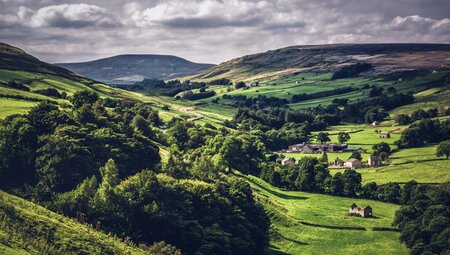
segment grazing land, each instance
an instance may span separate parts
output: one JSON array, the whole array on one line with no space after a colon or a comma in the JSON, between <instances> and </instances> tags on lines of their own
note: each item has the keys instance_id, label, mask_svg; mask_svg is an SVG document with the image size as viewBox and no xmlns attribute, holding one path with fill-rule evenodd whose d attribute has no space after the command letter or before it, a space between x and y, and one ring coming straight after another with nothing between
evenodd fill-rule
<instances>
[{"instance_id":1,"label":"grazing land","mask_svg":"<svg viewBox=\"0 0 450 255\"><path fill-rule=\"evenodd\" d=\"M398 206L396 205L369 200L345 198L301 192L283 191L274 187L258 178L251 176L242 176L250 182L258 200L264 205L272 220L271 241L267 254L343 254L349 252L372 254L376 254L381 250L389 254L408 254L405 246L398 241L399 233L395 231L377 231L376 227L391 229L391 223ZM369 205L373 208L374 218L363 218L348 215L348 207L353 203L363 207Z\"/></svg>"}]
</instances>

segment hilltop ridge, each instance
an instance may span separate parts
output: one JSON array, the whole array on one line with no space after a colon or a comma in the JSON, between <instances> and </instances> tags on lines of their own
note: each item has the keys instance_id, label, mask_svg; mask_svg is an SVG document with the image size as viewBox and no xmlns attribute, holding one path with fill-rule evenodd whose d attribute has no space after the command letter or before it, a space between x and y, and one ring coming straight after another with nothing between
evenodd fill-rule
<instances>
[{"instance_id":1,"label":"hilltop ridge","mask_svg":"<svg viewBox=\"0 0 450 255\"><path fill-rule=\"evenodd\" d=\"M373 76L403 71L444 69L450 66L450 44L329 44L327 45L318 45L292 46L255 54L248 55L230 60L208 69L197 75L186 77L186 79L209 80L223 78L227 78L233 80L259 80L279 76L294 74L301 72L335 72L343 67L358 63L366 63L370 64L374 67L362 75Z\"/></svg>"},{"instance_id":2,"label":"hilltop ridge","mask_svg":"<svg viewBox=\"0 0 450 255\"><path fill-rule=\"evenodd\" d=\"M169 79L180 76L191 75L212 67L215 65L208 64L195 63L179 57L171 55L141 54L125 54L86 62L72 63L59 63L58 65L78 73L84 76L110 84L129 84L146 79Z\"/></svg>"}]
</instances>

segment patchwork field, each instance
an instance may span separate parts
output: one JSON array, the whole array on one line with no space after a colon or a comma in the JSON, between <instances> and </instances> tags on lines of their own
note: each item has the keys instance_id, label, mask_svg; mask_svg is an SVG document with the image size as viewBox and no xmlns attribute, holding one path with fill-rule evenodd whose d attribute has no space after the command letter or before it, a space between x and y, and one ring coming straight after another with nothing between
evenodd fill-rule
<instances>
[{"instance_id":1,"label":"patchwork field","mask_svg":"<svg viewBox=\"0 0 450 255\"><path fill-rule=\"evenodd\" d=\"M391 229L391 223L398 206L391 204L368 200L337 197L299 192L283 191L274 187L258 178L251 176L246 176L240 175L249 181L257 198L265 207L272 220L271 242L266 254L344 254L348 252L370 254L408 254L406 247L398 241L399 233L394 231L379 231L375 228L386 228ZM353 203L363 207L369 205L373 208L374 218L363 218L347 215L348 207Z\"/></svg>"}]
</instances>

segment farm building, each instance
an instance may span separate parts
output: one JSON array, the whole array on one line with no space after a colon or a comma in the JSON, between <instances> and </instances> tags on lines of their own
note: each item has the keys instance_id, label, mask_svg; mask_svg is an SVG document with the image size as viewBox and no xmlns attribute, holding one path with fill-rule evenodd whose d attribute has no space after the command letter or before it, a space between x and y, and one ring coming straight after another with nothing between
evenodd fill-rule
<instances>
[{"instance_id":1,"label":"farm building","mask_svg":"<svg viewBox=\"0 0 450 255\"><path fill-rule=\"evenodd\" d=\"M368 158L368 165L372 167L377 167L381 165L382 160L380 156L377 156L373 155Z\"/></svg>"},{"instance_id":2,"label":"farm building","mask_svg":"<svg viewBox=\"0 0 450 255\"><path fill-rule=\"evenodd\" d=\"M295 160L291 158L285 158L281 160L281 165L283 165L294 166L295 164Z\"/></svg>"},{"instance_id":3,"label":"farm building","mask_svg":"<svg viewBox=\"0 0 450 255\"><path fill-rule=\"evenodd\" d=\"M339 166L340 167L344 166L345 162L337 157L333 162L334 167L335 166Z\"/></svg>"},{"instance_id":4,"label":"farm building","mask_svg":"<svg viewBox=\"0 0 450 255\"><path fill-rule=\"evenodd\" d=\"M369 206L362 208L358 207L356 204L352 204L349 208L349 214L351 215L355 215L363 217L363 218L367 217L372 216L372 208Z\"/></svg>"},{"instance_id":5,"label":"farm building","mask_svg":"<svg viewBox=\"0 0 450 255\"><path fill-rule=\"evenodd\" d=\"M360 160L354 158L350 158L345 164L345 166L353 169L360 168L361 166L362 165Z\"/></svg>"},{"instance_id":6,"label":"farm building","mask_svg":"<svg viewBox=\"0 0 450 255\"><path fill-rule=\"evenodd\" d=\"M287 151L289 152L293 152L314 153L321 153L326 151L327 152L342 152L347 149L348 149L348 145L346 144L337 144L331 143L333 144L296 144L289 146Z\"/></svg>"},{"instance_id":7,"label":"farm building","mask_svg":"<svg viewBox=\"0 0 450 255\"><path fill-rule=\"evenodd\" d=\"M388 132L380 132L379 137L380 138L390 138L390 133Z\"/></svg>"}]
</instances>

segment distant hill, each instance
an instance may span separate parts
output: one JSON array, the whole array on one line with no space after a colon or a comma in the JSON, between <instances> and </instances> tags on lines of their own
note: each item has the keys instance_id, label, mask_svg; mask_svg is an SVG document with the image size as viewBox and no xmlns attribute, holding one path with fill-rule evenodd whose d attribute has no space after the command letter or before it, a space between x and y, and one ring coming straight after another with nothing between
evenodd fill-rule
<instances>
[{"instance_id":1,"label":"distant hill","mask_svg":"<svg viewBox=\"0 0 450 255\"><path fill-rule=\"evenodd\" d=\"M28 54L24 51L8 44L0 43L0 69L3 69L15 71L22 71L45 74L49 74L58 76L69 79L74 81L86 83L93 83L94 81L90 80L64 68L58 66L43 62L36 58Z\"/></svg>"},{"instance_id":2,"label":"distant hill","mask_svg":"<svg viewBox=\"0 0 450 255\"><path fill-rule=\"evenodd\" d=\"M43 62L20 49L6 44L0 43L0 118L15 114L25 113L41 101L50 101L54 103L63 105L70 104L67 98L74 93L81 90L89 90L97 92L102 97L135 99L136 95L130 92L117 88L113 88L107 85L82 76L62 67Z\"/></svg>"},{"instance_id":3,"label":"distant hill","mask_svg":"<svg viewBox=\"0 0 450 255\"><path fill-rule=\"evenodd\" d=\"M450 44L332 44L328 45L293 46L241 57L220 64L204 71L197 75L186 77L186 79L207 80L222 78L228 78L235 81L240 80L260 80L303 72L335 72L346 66L348 66L358 63L368 63L373 67L369 70L365 70L361 75L366 76L373 76L402 71L417 70L435 70L446 69L450 67Z\"/></svg>"},{"instance_id":4,"label":"distant hill","mask_svg":"<svg viewBox=\"0 0 450 255\"><path fill-rule=\"evenodd\" d=\"M206 69L215 66L211 64L203 64L195 63L179 57L168 55L152 55L120 55L88 62L76 63L62 63L56 64L90 78L111 84L130 84L145 78L166 79L195 74Z\"/></svg>"}]
</instances>

